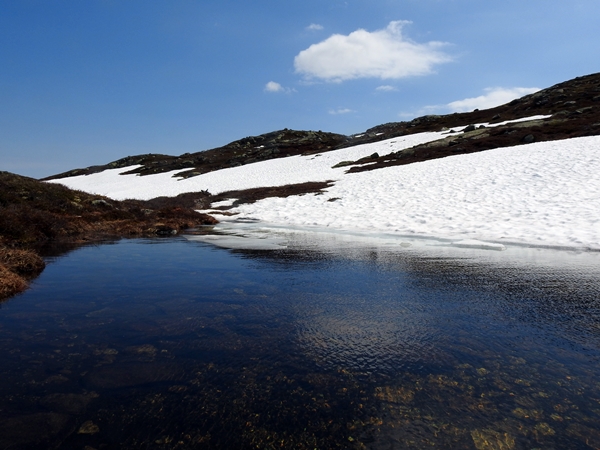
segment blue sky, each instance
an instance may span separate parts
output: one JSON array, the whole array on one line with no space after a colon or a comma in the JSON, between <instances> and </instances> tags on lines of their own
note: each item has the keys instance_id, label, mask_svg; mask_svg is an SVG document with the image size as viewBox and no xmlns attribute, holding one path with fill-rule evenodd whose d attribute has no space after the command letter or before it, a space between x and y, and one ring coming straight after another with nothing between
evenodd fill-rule
<instances>
[{"instance_id":1,"label":"blue sky","mask_svg":"<svg viewBox=\"0 0 600 450\"><path fill-rule=\"evenodd\" d=\"M78 167L103 164L125 156L147 153L179 154L213 148L244 137L284 128L331 131L350 135L382 123L411 119L420 115L486 107L559 82L600 70L599 0L550 1L546 0L506 0L495 2L475 0L283 0L232 1L152 0L0 0L0 169L38 178Z\"/></svg>"}]
</instances>

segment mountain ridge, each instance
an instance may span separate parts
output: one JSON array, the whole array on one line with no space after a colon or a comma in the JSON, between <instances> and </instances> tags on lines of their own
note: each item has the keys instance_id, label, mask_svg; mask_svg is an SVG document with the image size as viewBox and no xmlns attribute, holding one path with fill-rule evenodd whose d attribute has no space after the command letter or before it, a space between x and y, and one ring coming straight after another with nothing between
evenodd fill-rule
<instances>
[{"instance_id":1,"label":"mountain ridge","mask_svg":"<svg viewBox=\"0 0 600 450\"><path fill-rule=\"evenodd\" d=\"M600 72L565 81L497 107L469 112L440 115L427 115L403 122L392 122L375 126L363 132L347 136L339 134L320 131L304 131L285 129L243 138L217 148L176 156L156 154L146 154L125 157L107 164L71 170L44 178L50 180L101 172L105 170L140 165L124 174L146 175L176 171L174 177L187 178L218 170L281 157L319 153L426 131L438 131L468 124L510 122L496 128L486 136L462 136L458 134L444 146L418 146L402 155L379 155L373 158L366 158L348 169L352 172L366 170L363 165L370 162L368 170L394 165L422 161L456 154L467 153L539 141L555 140L600 134ZM538 115L552 116L544 121L515 126L510 121Z\"/></svg>"}]
</instances>

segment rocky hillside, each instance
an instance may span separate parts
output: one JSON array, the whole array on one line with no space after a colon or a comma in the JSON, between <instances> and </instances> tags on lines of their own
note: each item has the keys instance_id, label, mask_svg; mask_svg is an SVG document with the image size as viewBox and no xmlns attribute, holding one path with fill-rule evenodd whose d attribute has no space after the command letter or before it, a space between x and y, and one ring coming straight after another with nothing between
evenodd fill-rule
<instances>
[{"instance_id":1,"label":"rocky hillside","mask_svg":"<svg viewBox=\"0 0 600 450\"><path fill-rule=\"evenodd\" d=\"M285 129L257 136L247 137L230 143L222 147L195 153L187 153L177 157L168 155L150 154L126 157L105 165L88 167L84 169L77 169L46 178L47 180L96 173L104 170L139 165L143 166L126 173L136 173L144 175L180 170L175 176L186 178L225 168L238 166L271 159L301 154L307 154L327 151L335 149L348 142L349 138L342 135L317 131L297 131Z\"/></svg>"},{"instance_id":2,"label":"rocky hillside","mask_svg":"<svg viewBox=\"0 0 600 450\"><path fill-rule=\"evenodd\" d=\"M495 108L467 113L438 116L424 116L407 123L403 122L382 125L367 131L367 136L392 137L424 131L438 131L467 124L472 124L459 133L448 132L448 136L438 141L417 146L397 154L379 155L359 161L350 168L348 172L356 172L444 157L450 155L470 153L497 148L513 146L535 142L559 140L585 136L600 135L600 73L567 81ZM521 122L509 122L517 119L541 115L550 117L544 119ZM474 126L474 124L488 123L493 124L509 121L504 125L490 127Z\"/></svg>"},{"instance_id":3,"label":"rocky hillside","mask_svg":"<svg viewBox=\"0 0 600 450\"><path fill-rule=\"evenodd\" d=\"M373 155L349 165L349 171L371 170L389 165L404 164L456 154L467 153L537 141L555 140L600 134L600 73L573 79L491 109L445 115L428 115L405 122L393 122L377 126L351 136L347 136L319 131L296 131L286 129L235 141L219 148L176 156L152 154L129 156L105 165L72 170L46 179L54 179L99 172L108 169L142 165L129 173L152 174L178 170L175 176L186 178L216 170L270 159L302 154L320 153L355 145L383 140L404 135L427 131L438 131L468 124L489 123L493 124L538 115L553 116L544 120L505 125L487 129L468 128L464 133L449 133L448 137L436 143L417 147L398 155Z\"/></svg>"}]
</instances>

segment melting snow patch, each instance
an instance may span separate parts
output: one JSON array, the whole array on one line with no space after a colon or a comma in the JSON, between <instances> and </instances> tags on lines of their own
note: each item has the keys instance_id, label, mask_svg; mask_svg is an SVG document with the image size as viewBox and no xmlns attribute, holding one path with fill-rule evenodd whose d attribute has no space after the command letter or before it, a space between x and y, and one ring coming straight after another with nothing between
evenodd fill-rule
<instances>
[{"instance_id":1,"label":"melting snow patch","mask_svg":"<svg viewBox=\"0 0 600 450\"><path fill-rule=\"evenodd\" d=\"M266 237L258 238L254 236L215 235L185 235L186 239L193 241L201 242L217 246L223 248L243 250L278 250L287 248L287 243L284 239L273 237Z\"/></svg>"},{"instance_id":2,"label":"melting snow patch","mask_svg":"<svg viewBox=\"0 0 600 450\"><path fill-rule=\"evenodd\" d=\"M455 247L464 248L469 248L491 250L502 251L507 250L505 246L501 244L481 241L477 240L469 239L457 241L451 243L450 245Z\"/></svg>"},{"instance_id":3,"label":"melting snow patch","mask_svg":"<svg viewBox=\"0 0 600 450\"><path fill-rule=\"evenodd\" d=\"M218 201L220 202L215 202L211 204L211 208L215 208L222 207L232 206L235 201L237 201L237 199L226 199L228 200Z\"/></svg>"}]
</instances>

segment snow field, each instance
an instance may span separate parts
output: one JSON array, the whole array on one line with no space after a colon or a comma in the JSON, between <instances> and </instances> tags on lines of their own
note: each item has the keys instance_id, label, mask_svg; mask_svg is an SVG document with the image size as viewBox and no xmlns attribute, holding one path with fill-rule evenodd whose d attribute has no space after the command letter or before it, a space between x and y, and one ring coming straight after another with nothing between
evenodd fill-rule
<instances>
[{"instance_id":1,"label":"snow field","mask_svg":"<svg viewBox=\"0 0 600 450\"><path fill-rule=\"evenodd\" d=\"M180 193L207 190L213 194L236 190L317 181L335 180L335 184L323 194L309 194L284 198L269 198L231 210L236 216L218 218L224 221L251 218L273 226L314 227L370 233L388 233L407 236L426 236L468 242L479 241L600 250L600 152L600 136L537 143L505 148L346 175L346 167L332 169L340 161L356 160L376 152L383 155L444 137L447 133L433 132L405 136L316 155L281 158L218 171L183 180L172 177L175 172L148 176L118 175L132 168L110 170L92 175L53 180L73 188L104 195L118 200L127 198L148 199L160 196L174 196Z\"/></svg>"},{"instance_id":2,"label":"snow field","mask_svg":"<svg viewBox=\"0 0 600 450\"><path fill-rule=\"evenodd\" d=\"M600 170L600 136L562 141L546 142L457 156L360 173L346 175L322 195L311 194L283 199L272 198L235 208L240 217L250 217L269 223L391 233L403 235L432 236L447 239L474 239L484 241L538 245L542 246L587 248L600 250L600 183L596 175Z\"/></svg>"}]
</instances>

